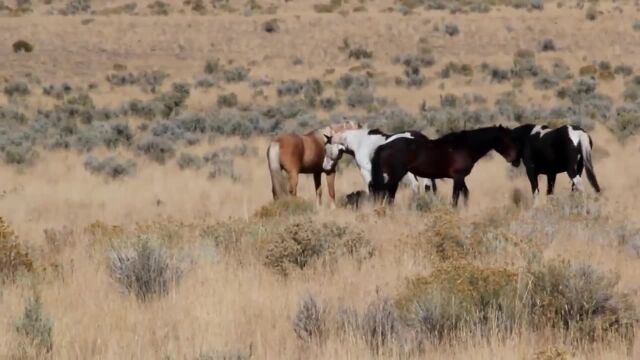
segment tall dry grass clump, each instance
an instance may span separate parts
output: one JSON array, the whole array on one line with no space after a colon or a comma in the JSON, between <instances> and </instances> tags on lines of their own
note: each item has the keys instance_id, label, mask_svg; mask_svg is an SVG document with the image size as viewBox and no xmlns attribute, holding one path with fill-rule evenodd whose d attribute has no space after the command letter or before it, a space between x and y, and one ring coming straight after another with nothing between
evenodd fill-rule
<instances>
[{"instance_id":1,"label":"tall dry grass clump","mask_svg":"<svg viewBox=\"0 0 640 360\"><path fill-rule=\"evenodd\" d=\"M34 270L34 263L29 253L18 241L17 235L15 233L4 219L0 217L0 283L6 281L13 281L20 272L30 272Z\"/></svg>"},{"instance_id":2,"label":"tall dry grass clump","mask_svg":"<svg viewBox=\"0 0 640 360\"><path fill-rule=\"evenodd\" d=\"M260 219L266 219L278 217L291 216L310 214L315 211L315 205L310 201L299 197L288 196L280 198L261 207L257 210L254 216Z\"/></svg>"},{"instance_id":3,"label":"tall dry grass clump","mask_svg":"<svg viewBox=\"0 0 640 360\"><path fill-rule=\"evenodd\" d=\"M419 233L416 237L411 239L410 246L417 252L425 256L429 256L433 260L437 262L443 262L464 259L469 255L471 250L468 241L463 231L461 219L457 213L448 206L438 206L430 212L429 220L423 231Z\"/></svg>"}]
</instances>

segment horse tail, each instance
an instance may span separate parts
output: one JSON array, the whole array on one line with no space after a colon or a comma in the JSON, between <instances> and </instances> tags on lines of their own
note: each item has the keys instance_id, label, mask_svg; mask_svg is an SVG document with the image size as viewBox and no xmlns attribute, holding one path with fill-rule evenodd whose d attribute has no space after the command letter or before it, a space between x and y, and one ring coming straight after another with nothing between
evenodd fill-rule
<instances>
[{"instance_id":1,"label":"horse tail","mask_svg":"<svg viewBox=\"0 0 640 360\"><path fill-rule=\"evenodd\" d=\"M274 200L278 198L285 192L284 177L282 173L282 169L280 161L280 144L276 141L272 141L268 147L267 152L267 157L269 169L271 177L272 185L272 189Z\"/></svg>"},{"instance_id":2,"label":"horse tail","mask_svg":"<svg viewBox=\"0 0 640 360\"><path fill-rule=\"evenodd\" d=\"M579 143L588 180L596 192L600 192L601 190L596 177L593 166L591 153L593 144L590 136L585 132L581 130L579 139Z\"/></svg>"},{"instance_id":3,"label":"horse tail","mask_svg":"<svg viewBox=\"0 0 640 360\"><path fill-rule=\"evenodd\" d=\"M377 197L384 190L385 180L382 168L382 162L380 152L380 146L374 153L373 157L371 161L371 181L369 185L369 190Z\"/></svg>"}]
</instances>

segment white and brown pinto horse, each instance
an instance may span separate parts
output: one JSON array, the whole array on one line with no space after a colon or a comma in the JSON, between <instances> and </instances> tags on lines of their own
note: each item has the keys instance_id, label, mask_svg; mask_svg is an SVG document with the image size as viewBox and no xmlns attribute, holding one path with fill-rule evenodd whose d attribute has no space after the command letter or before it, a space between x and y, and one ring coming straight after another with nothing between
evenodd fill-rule
<instances>
[{"instance_id":1,"label":"white and brown pinto horse","mask_svg":"<svg viewBox=\"0 0 640 360\"><path fill-rule=\"evenodd\" d=\"M287 195L297 196L298 174L313 174L317 202L320 206L322 197L321 180L322 173L326 173L328 191L332 206L335 204L335 166L327 171L323 167L323 162L325 155L325 139L346 130L359 128L360 126L354 122L347 122L340 124L336 124L314 130L304 135L292 134L281 134L272 139L267 150L267 157L272 183L272 190L274 199ZM284 175L283 170L288 176L288 183Z\"/></svg>"}]
</instances>

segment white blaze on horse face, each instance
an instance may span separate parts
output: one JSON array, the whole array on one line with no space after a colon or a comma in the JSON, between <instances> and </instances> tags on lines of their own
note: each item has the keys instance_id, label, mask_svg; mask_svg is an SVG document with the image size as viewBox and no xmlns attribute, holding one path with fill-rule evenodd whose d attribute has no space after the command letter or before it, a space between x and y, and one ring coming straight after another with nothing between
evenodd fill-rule
<instances>
[{"instance_id":1,"label":"white blaze on horse face","mask_svg":"<svg viewBox=\"0 0 640 360\"><path fill-rule=\"evenodd\" d=\"M323 168L325 171L329 171L333 169L335 163L338 159L342 150L344 150L344 146L336 144L325 144L325 156L323 162Z\"/></svg>"},{"instance_id":2,"label":"white blaze on horse face","mask_svg":"<svg viewBox=\"0 0 640 360\"><path fill-rule=\"evenodd\" d=\"M569 137L574 145L575 146L577 146L580 139L582 133L584 133L583 131L574 129L573 127L569 126L568 127L568 133Z\"/></svg>"},{"instance_id":3,"label":"white blaze on horse face","mask_svg":"<svg viewBox=\"0 0 640 360\"><path fill-rule=\"evenodd\" d=\"M386 140L385 143L388 143L395 140L399 138L406 138L413 139L413 136L408 132L404 132L406 133L401 133L393 135Z\"/></svg>"},{"instance_id":4,"label":"white blaze on horse face","mask_svg":"<svg viewBox=\"0 0 640 360\"><path fill-rule=\"evenodd\" d=\"M541 137L547 133L548 132L552 130L553 129L547 128L542 128L544 127L540 125L536 125L538 126L535 126L531 133L531 135L535 135L535 134L539 133Z\"/></svg>"}]
</instances>

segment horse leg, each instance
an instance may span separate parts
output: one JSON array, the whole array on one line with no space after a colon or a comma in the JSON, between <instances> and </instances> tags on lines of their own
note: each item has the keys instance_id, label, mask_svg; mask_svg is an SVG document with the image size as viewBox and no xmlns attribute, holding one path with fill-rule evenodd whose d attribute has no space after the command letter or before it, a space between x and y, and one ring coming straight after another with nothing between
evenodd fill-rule
<instances>
[{"instance_id":1,"label":"horse leg","mask_svg":"<svg viewBox=\"0 0 640 360\"><path fill-rule=\"evenodd\" d=\"M567 169L567 174L571 180L572 184L572 192L577 191L582 191L582 187L580 173L577 172L577 166L572 166L570 165L568 171Z\"/></svg>"},{"instance_id":2,"label":"horse leg","mask_svg":"<svg viewBox=\"0 0 640 360\"><path fill-rule=\"evenodd\" d=\"M569 152L567 161L568 163L567 174L571 180L572 184L572 191L582 191L581 176L584 166L582 157L578 149L571 148Z\"/></svg>"},{"instance_id":3,"label":"horse leg","mask_svg":"<svg viewBox=\"0 0 640 360\"><path fill-rule=\"evenodd\" d=\"M418 177L411 173L407 173L406 177L410 183L411 188L414 195L419 195L420 191L420 180Z\"/></svg>"},{"instance_id":4,"label":"horse leg","mask_svg":"<svg viewBox=\"0 0 640 360\"><path fill-rule=\"evenodd\" d=\"M533 167L534 166L528 166L526 169L527 175L530 182L531 188L532 193L534 198L534 203L537 198L539 194L538 181L538 177Z\"/></svg>"},{"instance_id":5,"label":"horse leg","mask_svg":"<svg viewBox=\"0 0 640 360\"><path fill-rule=\"evenodd\" d=\"M289 194L293 196L297 196L298 174L299 175L297 171L293 171L289 172Z\"/></svg>"},{"instance_id":6,"label":"horse leg","mask_svg":"<svg viewBox=\"0 0 640 360\"><path fill-rule=\"evenodd\" d=\"M548 174L547 177L547 195L551 195L553 194L556 178L556 174Z\"/></svg>"},{"instance_id":7,"label":"horse leg","mask_svg":"<svg viewBox=\"0 0 640 360\"><path fill-rule=\"evenodd\" d=\"M437 192L437 187L435 179L428 179L429 182L425 182L425 192L429 192L429 191L433 192L434 196ZM430 182L430 186L429 184Z\"/></svg>"},{"instance_id":8,"label":"horse leg","mask_svg":"<svg viewBox=\"0 0 640 360\"><path fill-rule=\"evenodd\" d=\"M453 189L452 200L454 209L456 207L457 207L459 199L460 193L462 190L463 185L463 181L462 181L458 179L454 179Z\"/></svg>"},{"instance_id":9,"label":"horse leg","mask_svg":"<svg viewBox=\"0 0 640 360\"><path fill-rule=\"evenodd\" d=\"M336 174L337 173L333 172L331 173L327 173L326 177L327 181L327 186L330 199L330 206L333 210L334 209L336 208L335 201L335 178Z\"/></svg>"},{"instance_id":10,"label":"horse leg","mask_svg":"<svg viewBox=\"0 0 640 360\"><path fill-rule=\"evenodd\" d=\"M313 175L314 183L316 194L316 198L318 207L322 206L322 194L321 179L322 173L314 173Z\"/></svg>"},{"instance_id":11,"label":"horse leg","mask_svg":"<svg viewBox=\"0 0 640 360\"><path fill-rule=\"evenodd\" d=\"M388 189L387 187L388 197L388 201L389 205L393 205L394 203L396 193L398 188L399 183L400 182L395 180L392 182L388 183Z\"/></svg>"},{"instance_id":12,"label":"horse leg","mask_svg":"<svg viewBox=\"0 0 640 360\"><path fill-rule=\"evenodd\" d=\"M464 179L462 179L462 190L464 205L466 207L468 206L469 192L469 190Z\"/></svg>"},{"instance_id":13,"label":"horse leg","mask_svg":"<svg viewBox=\"0 0 640 360\"><path fill-rule=\"evenodd\" d=\"M361 156L360 157L356 156L356 162L359 168L364 181L368 189L370 183L372 179L371 171L372 167L371 162L370 160Z\"/></svg>"}]
</instances>

